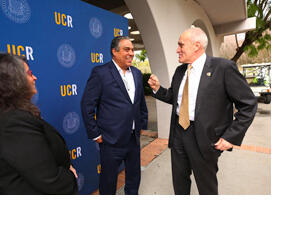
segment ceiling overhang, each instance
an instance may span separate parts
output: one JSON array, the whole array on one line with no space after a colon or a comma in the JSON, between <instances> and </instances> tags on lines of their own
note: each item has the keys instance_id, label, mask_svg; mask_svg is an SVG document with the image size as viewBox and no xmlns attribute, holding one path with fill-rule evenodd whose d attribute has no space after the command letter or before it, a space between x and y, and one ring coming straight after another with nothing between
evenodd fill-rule
<instances>
[{"instance_id":1,"label":"ceiling overhang","mask_svg":"<svg viewBox=\"0 0 287 244\"><path fill-rule=\"evenodd\" d=\"M256 17L252 17L244 20L238 21L232 23L222 24L214 26L214 30L216 35L223 36L234 34L243 33L252 30L256 28Z\"/></svg>"},{"instance_id":2,"label":"ceiling overhang","mask_svg":"<svg viewBox=\"0 0 287 244\"><path fill-rule=\"evenodd\" d=\"M224 36L233 34L246 32L252 30L256 28L256 17L248 18L247 14L246 1L244 0L195 0L205 11L209 18L214 28L216 35Z\"/></svg>"},{"instance_id":3,"label":"ceiling overhang","mask_svg":"<svg viewBox=\"0 0 287 244\"><path fill-rule=\"evenodd\" d=\"M256 17L248 18L246 4L246 0L193 0L203 8L210 20L210 21L214 28L216 35L221 36L229 35L239 33L243 33L256 28ZM124 0L81 0L101 8L123 16L125 14L130 11L126 5ZM141 36L142 35L132 35L131 32L137 30L138 30L134 19L129 19L128 23L130 27L129 32L129 36L134 39L133 41L135 49L138 50L144 48L143 42Z\"/></svg>"}]
</instances>

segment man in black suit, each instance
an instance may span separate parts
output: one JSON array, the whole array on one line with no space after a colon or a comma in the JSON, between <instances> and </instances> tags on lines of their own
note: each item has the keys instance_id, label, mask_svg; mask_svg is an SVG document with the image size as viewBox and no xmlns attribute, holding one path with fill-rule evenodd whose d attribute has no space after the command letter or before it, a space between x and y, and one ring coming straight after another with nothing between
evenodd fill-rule
<instances>
[{"instance_id":1,"label":"man in black suit","mask_svg":"<svg viewBox=\"0 0 287 244\"><path fill-rule=\"evenodd\" d=\"M151 75L149 83L154 92L154 97L173 106L172 110L169 141L169 146L171 149L172 171L173 183L175 194L190 194L191 181L190 176L193 171L197 186L200 194L218 194L218 184L216 174L218 170L218 158L224 150L232 150L233 145L241 145L244 136L248 128L252 122L256 113L257 107L257 101L243 76L239 72L235 63L226 59L209 57L205 53L208 42L206 34L199 28L195 27L191 28L183 32L179 38L177 52L179 56L179 62L183 64L178 66L172 80L171 87L168 89L161 87L158 79L155 75ZM234 115L233 105L235 105L237 111Z\"/></svg>"},{"instance_id":2,"label":"man in black suit","mask_svg":"<svg viewBox=\"0 0 287 244\"><path fill-rule=\"evenodd\" d=\"M87 131L88 137L100 144L101 167L101 171L99 187L100 194L111 195L116 193L118 170L120 164L124 159L125 167L125 194L134 195L138 194L141 174L140 163L140 134L141 130L147 129L148 113L145 101L141 71L131 65L134 55L134 48L132 43L128 37L119 36L112 40L111 47L112 61L100 66L96 66L93 70L87 82L81 103L82 114Z\"/></svg>"}]
</instances>

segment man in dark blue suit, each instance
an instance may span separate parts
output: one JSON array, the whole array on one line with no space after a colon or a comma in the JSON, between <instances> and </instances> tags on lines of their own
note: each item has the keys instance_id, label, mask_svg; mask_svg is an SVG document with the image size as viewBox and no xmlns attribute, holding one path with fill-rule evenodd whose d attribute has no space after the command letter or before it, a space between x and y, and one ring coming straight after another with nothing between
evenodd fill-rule
<instances>
[{"instance_id":1,"label":"man in dark blue suit","mask_svg":"<svg viewBox=\"0 0 287 244\"><path fill-rule=\"evenodd\" d=\"M140 136L141 130L147 129L148 112L145 101L141 71L131 66L134 55L134 50L133 45L129 38L120 36L113 39L111 45L112 61L100 66L95 67L92 71L89 79L88 79L81 103L82 114L89 139L93 139L100 145L101 167L101 171L99 187L100 194L107 194L111 195L116 193L116 189L118 172L118 168L123 160L125 164L125 194L138 194L141 173L140 164Z\"/></svg>"}]
</instances>

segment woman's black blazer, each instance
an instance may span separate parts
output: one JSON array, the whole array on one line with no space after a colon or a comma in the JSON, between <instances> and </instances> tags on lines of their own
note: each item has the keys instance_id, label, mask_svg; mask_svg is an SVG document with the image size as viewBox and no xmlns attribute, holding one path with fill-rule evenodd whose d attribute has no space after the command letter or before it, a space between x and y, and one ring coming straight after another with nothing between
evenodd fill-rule
<instances>
[{"instance_id":1,"label":"woman's black blazer","mask_svg":"<svg viewBox=\"0 0 287 244\"><path fill-rule=\"evenodd\" d=\"M20 110L14 110L5 113L0 111L0 194L76 194L78 190L76 180L73 173L69 170L70 162L69 153L65 142L61 135L49 124L43 120L34 116L28 112Z\"/></svg>"}]
</instances>

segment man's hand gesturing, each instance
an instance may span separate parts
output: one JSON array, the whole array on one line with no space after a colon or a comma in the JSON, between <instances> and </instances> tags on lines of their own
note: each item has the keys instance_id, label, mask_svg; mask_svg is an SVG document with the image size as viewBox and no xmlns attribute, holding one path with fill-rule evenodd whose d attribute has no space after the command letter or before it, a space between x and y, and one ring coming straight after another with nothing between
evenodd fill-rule
<instances>
[{"instance_id":1,"label":"man's hand gesturing","mask_svg":"<svg viewBox=\"0 0 287 244\"><path fill-rule=\"evenodd\" d=\"M149 79L148 82L148 83L155 93L156 92L157 92L160 87L160 84L158 79L156 75L152 74Z\"/></svg>"}]
</instances>

